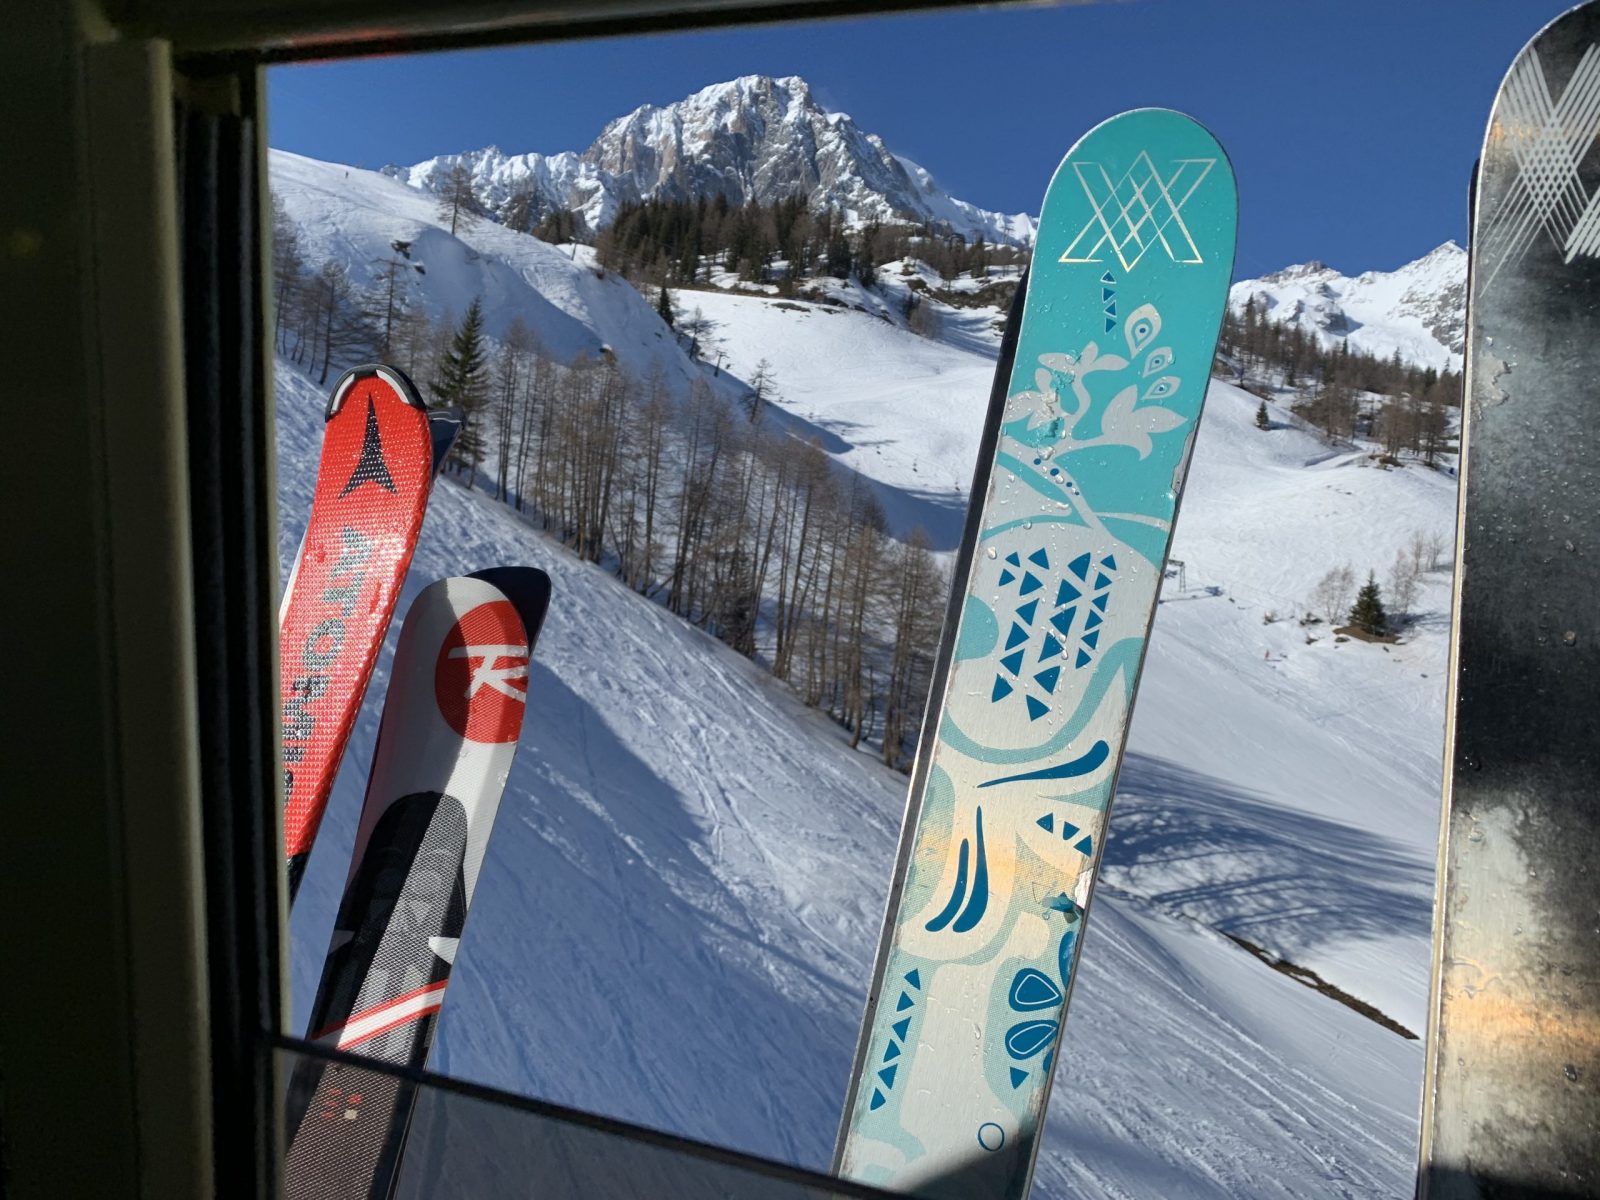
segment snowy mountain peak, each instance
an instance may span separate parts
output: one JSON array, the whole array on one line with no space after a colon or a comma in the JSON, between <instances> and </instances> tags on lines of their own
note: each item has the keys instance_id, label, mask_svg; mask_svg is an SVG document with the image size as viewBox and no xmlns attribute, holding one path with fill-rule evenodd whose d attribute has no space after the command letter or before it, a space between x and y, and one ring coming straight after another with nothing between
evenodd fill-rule
<instances>
[{"instance_id":1,"label":"snowy mountain peak","mask_svg":"<svg viewBox=\"0 0 1600 1200\"><path fill-rule=\"evenodd\" d=\"M1468 251L1452 239L1446 241L1423 257L1410 264L1412 267L1435 266L1447 270L1464 270L1468 255Z\"/></svg>"},{"instance_id":2,"label":"snowy mountain peak","mask_svg":"<svg viewBox=\"0 0 1600 1200\"><path fill-rule=\"evenodd\" d=\"M875 221L941 224L964 237L1011 243L1031 241L1036 223L1030 215L994 213L948 195L925 169L893 154L881 138L861 129L850 116L824 108L804 78L749 75L711 85L667 106L643 105L611 121L583 153L507 155L495 148L439 157L408 167L387 167L384 172L409 185L431 190L460 162L471 171L478 200L490 211L503 216L514 194L529 193L537 213L565 210L579 212L590 231L607 224L622 205L652 198L681 200L720 195L736 206L752 201L765 204L800 194L814 207L834 210L855 226Z\"/></svg>"},{"instance_id":3,"label":"snowy mountain peak","mask_svg":"<svg viewBox=\"0 0 1600 1200\"><path fill-rule=\"evenodd\" d=\"M1295 264L1261 277L1260 282L1267 283L1285 283L1298 280L1303 280L1311 277L1338 274L1319 260L1312 260L1302 264Z\"/></svg>"},{"instance_id":4,"label":"snowy mountain peak","mask_svg":"<svg viewBox=\"0 0 1600 1200\"><path fill-rule=\"evenodd\" d=\"M1368 271L1352 278L1318 261L1290 266L1256 279L1236 282L1230 290L1230 303L1239 312L1252 300L1266 320L1302 328L1329 347L1343 339L1352 347L1386 358L1396 353L1405 361L1440 369L1460 370L1464 345L1467 252L1456 243L1449 240L1422 257L1391 271Z\"/></svg>"}]
</instances>

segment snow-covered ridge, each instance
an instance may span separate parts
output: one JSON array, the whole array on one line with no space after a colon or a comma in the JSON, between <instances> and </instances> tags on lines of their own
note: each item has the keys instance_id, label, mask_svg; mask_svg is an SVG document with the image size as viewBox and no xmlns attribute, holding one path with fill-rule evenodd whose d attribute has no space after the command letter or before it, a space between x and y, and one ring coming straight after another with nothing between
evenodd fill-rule
<instances>
[{"instance_id":1,"label":"snow-covered ridge","mask_svg":"<svg viewBox=\"0 0 1600 1200\"><path fill-rule=\"evenodd\" d=\"M429 189L461 162L471 171L478 200L499 213L519 188L530 188L539 212L566 210L580 213L590 230L606 225L622 205L648 198L683 199L721 195L737 206L752 199L763 204L802 193L813 207L835 209L857 226L873 221L905 221L944 225L968 238L1010 243L1031 242L1036 222L1030 215L991 212L947 195L924 167L892 153L880 138L861 129L848 115L824 109L802 78L750 75L710 86L668 106L644 105L610 122L585 152L506 154L497 147L437 156L409 167L386 166L385 173L414 187Z\"/></svg>"},{"instance_id":2,"label":"snow-covered ridge","mask_svg":"<svg viewBox=\"0 0 1600 1200\"><path fill-rule=\"evenodd\" d=\"M1467 252L1451 240L1426 255L1391 272L1369 271L1351 278L1317 261L1295 265L1260 278L1235 282L1229 292L1233 309L1240 312L1253 297L1260 313L1268 320L1302 328L1330 348L1342 339L1353 348L1386 358L1398 352L1403 361L1441 369L1461 370L1464 345Z\"/></svg>"}]
</instances>

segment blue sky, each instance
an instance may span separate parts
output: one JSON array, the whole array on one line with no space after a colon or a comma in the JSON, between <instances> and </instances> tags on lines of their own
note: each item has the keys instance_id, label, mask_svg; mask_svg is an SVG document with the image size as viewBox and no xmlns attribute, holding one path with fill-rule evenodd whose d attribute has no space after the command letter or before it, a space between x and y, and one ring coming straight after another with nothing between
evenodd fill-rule
<instances>
[{"instance_id":1,"label":"blue sky","mask_svg":"<svg viewBox=\"0 0 1600 1200\"><path fill-rule=\"evenodd\" d=\"M802 75L820 98L928 169L951 194L989 208L1035 212L1053 167L1079 134L1104 117L1140 104L1177 107L1206 123L1229 150L1240 181L1241 219L1237 276L1249 277L1315 257L1348 272L1396 267L1449 238L1466 241L1466 188L1496 87L1521 44L1569 5L1565 0L1128 0L1091 7L979 9L280 67L269 72L269 132L272 145L320 158L375 167L493 143L512 152L583 150L608 120L644 103L666 104L708 84L743 74Z\"/></svg>"}]
</instances>

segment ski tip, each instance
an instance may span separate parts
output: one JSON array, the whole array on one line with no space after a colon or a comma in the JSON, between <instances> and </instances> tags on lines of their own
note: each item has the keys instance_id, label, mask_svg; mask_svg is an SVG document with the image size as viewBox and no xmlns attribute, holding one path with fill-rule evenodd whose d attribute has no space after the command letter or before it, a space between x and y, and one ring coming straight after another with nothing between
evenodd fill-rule
<instances>
[{"instance_id":1,"label":"ski tip","mask_svg":"<svg viewBox=\"0 0 1600 1200\"><path fill-rule=\"evenodd\" d=\"M438 474L464 425L465 417L464 411L459 406L440 409L431 408L426 411L432 446L434 475Z\"/></svg>"},{"instance_id":2,"label":"ski tip","mask_svg":"<svg viewBox=\"0 0 1600 1200\"><path fill-rule=\"evenodd\" d=\"M518 611L531 647L537 640L552 596L552 583L548 574L537 568L521 566L496 566L473 572L467 577L485 581L500 590Z\"/></svg>"},{"instance_id":3,"label":"ski tip","mask_svg":"<svg viewBox=\"0 0 1600 1200\"><path fill-rule=\"evenodd\" d=\"M420 411L427 411L427 407L410 378L400 368L387 364L373 363L352 367L343 374L335 384L325 416L325 420L331 420L340 410L353 387L363 379L376 377L389 385L404 402Z\"/></svg>"}]
</instances>

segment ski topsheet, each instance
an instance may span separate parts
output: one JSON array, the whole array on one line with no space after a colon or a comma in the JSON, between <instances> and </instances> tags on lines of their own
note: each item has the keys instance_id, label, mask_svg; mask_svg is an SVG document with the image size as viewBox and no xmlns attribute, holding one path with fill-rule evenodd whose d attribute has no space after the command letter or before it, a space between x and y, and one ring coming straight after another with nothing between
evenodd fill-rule
<instances>
[{"instance_id":1,"label":"ski topsheet","mask_svg":"<svg viewBox=\"0 0 1600 1200\"><path fill-rule=\"evenodd\" d=\"M1180 113L1146 108L1111 119L1085 135L1057 169L1044 202L1008 387L996 389L976 476L952 611L916 765L885 926L836 1154L835 1172L862 1182L925 1195L1013 1200L1026 1194L1053 1069L1066 1052L1060 1034L1145 645L1224 310L1234 251L1237 194L1227 156L1206 130Z\"/></svg>"},{"instance_id":2,"label":"ski topsheet","mask_svg":"<svg viewBox=\"0 0 1600 1200\"><path fill-rule=\"evenodd\" d=\"M416 544L435 470L435 435L424 406L407 377L387 366L362 366L347 372L336 385L329 405L322 453L309 522L280 612L280 651L285 842L292 902Z\"/></svg>"},{"instance_id":3,"label":"ski topsheet","mask_svg":"<svg viewBox=\"0 0 1600 1200\"><path fill-rule=\"evenodd\" d=\"M523 721L529 661L550 596L549 577L533 568L499 568L431 584L415 600L402 627L349 872L309 1024L311 1040L395 1065L423 1067ZM350 1197L384 1196L390 1185L410 1112L410 1089L390 1079L339 1064L304 1063L291 1086L287 1196Z\"/></svg>"},{"instance_id":4,"label":"ski topsheet","mask_svg":"<svg viewBox=\"0 0 1600 1200\"><path fill-rule=\"evenodd\" d=\"M1600 849L1600 744L1594 733L1600 702L1600 556L1595 549L1600 517L1600 409L1594 397L1600 370L1600 4L1589 3L1558 17L1513 62L1495 101L1474 187L1461 448L1461 499L1431 1004L1423 1109L1419 1195L1429 1200L1462 1196L1600 1196L1600 943L1596 864Z\"/></svg>"}]
</instances>

